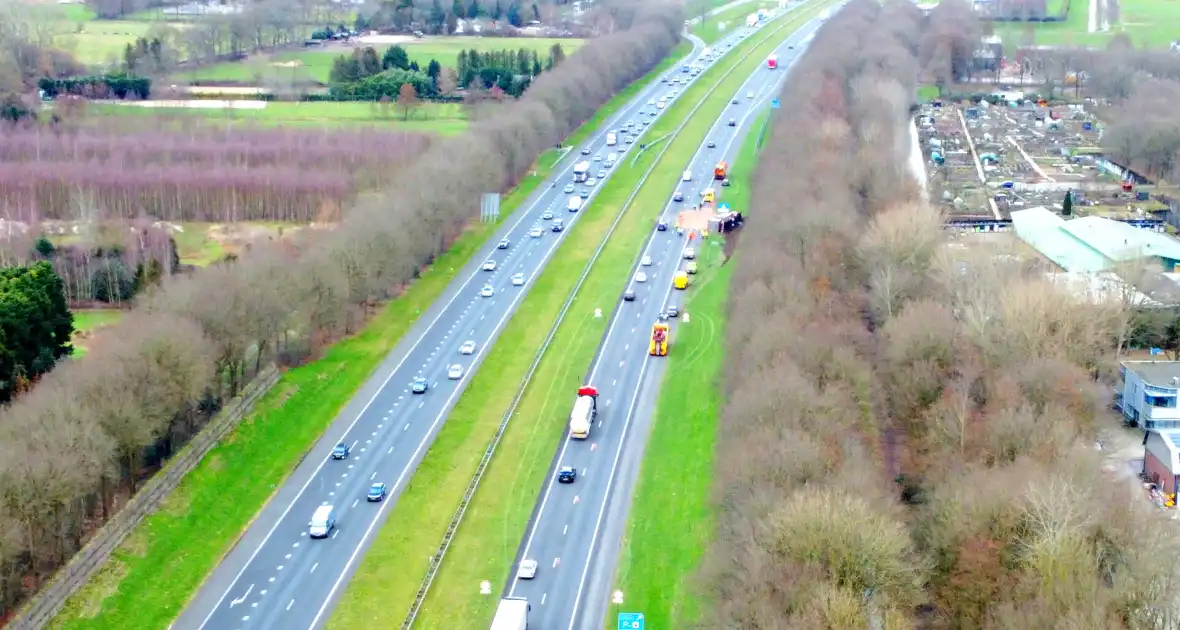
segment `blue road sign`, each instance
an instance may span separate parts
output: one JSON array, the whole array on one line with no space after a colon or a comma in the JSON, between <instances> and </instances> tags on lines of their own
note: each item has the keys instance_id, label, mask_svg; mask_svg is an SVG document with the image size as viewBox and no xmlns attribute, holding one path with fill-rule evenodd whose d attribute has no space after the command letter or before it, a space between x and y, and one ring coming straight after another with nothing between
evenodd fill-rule
<instances>
[{"instance_id":1,"label":"blue road sign","mask_svg":"<svg viewBox=\"0 0 1180 630\"><path fill-rule=\"evenodd\" d=\"M779 109L780 107L780 100L776 98L771 101L771 105L772 109Z\"/></svg>"},{"instance_id":2,"label":"blue road sign","mask_svg":"<svg viewBox=\"0 0 1180 630\"><path fill-rule=\"evenodd\" d=\"M618 613L618 630L644 630L644 613Z\"/></svg>"},{"instance_id":3,"label":"blue road sign","mask_svg":"<svg viewBox=\"0 0 1180 630\"><path fill-rule=\"evenodd\" d=\"M718 207L718 211L719 213L729 211L730 207L728 203L724 202L722 202Z\"/></svg>"}]
</instances>

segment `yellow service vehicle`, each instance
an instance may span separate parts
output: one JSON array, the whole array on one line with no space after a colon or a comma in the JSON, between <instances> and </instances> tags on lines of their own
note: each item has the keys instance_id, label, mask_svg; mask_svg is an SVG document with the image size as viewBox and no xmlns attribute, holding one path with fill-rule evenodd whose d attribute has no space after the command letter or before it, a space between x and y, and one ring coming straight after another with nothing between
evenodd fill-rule
<instances>
[{"instance_id":1,"label":"yellow service vehicle","mask_svg":"<svg viewBox=\"0 0 1180 630\"><path fill-rule=\"evenodd\" d=\"M649 347L649 354L652 356L666 356L668 350L669 334L670 329L668 324L658 322L653 325Z\"/></svg>"},{"instance_id":2,"label":"yellow service vehicle","mask_svg":"<svg viewBox=\"0 0 1180 630\"><path fill-rule=\"evenodd\" d=\"M689 283L689 278L686 271L680 270L675 273L673 282L675 289L683 290L686 289Z\"/></svg>"}]
</instances>

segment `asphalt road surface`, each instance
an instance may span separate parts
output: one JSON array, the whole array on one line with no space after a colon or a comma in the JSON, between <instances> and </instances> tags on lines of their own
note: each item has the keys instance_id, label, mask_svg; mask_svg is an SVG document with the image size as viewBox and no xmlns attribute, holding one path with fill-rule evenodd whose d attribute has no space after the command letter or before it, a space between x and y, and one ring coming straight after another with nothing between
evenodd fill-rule
<instances>
[{"instance_id":1,"label":"asphalt road surface","mask_svg":"<svg viewBox=\"0 0 1180 630\"><path fill-rule=\"evenodd\" d=\"M821 23L817 18L796 31L778 48L779 69L769 69L764 62L747 80L709 134L686 168L691 171L691 181L667 182L669 202L653 219L653 233L641 256L651 258L651 266L635 265L627 288L636 292L635 302L619 302L588 380L599 389L597 420L588 440L564 440L517 558L536 560L539 566L534 579L517 580L515 569L506 594L530 600L529 630L600 630L611 599L619 546L666 358L648 356L651 327L668 305L680 305L686 294L672 288L673 273L685 266L685 248L701 246L699 240L690 242L672 229L677 213L699 201L705 187L725 191L713 179L713 168L722 159L732 164L759 113L766 111L787 77L788 72ZM574 466L579 474L574 484L556 484L556 470L563 466ZM669 355L677 353L677 319L671 319ZM667 231L655 231L657 219L664 219L670 227ZM634 280L638 270L647 274L645 283ZM641 612L628 609L625 592L620 612ZM671 201L676 190L684 195L684 202ZM576 393L570 392L571 408Z\"/></svg>"},{"instance_id":2,"label":"asphalt road surface","mask_svg":"<svg viewBox=\"0 0 1180 630\"><path fill-rule=\"evenodd\" d=\"M675 87L657 81L602 126L592 138L566 156L558 170L499 231L483 253L470 263L391 353L277 493L170 628L174 630L299 629L322 627L348 578L352 575L374 532L380 527L475 369L561 239L577 235L575 225L581 213L567 210L568 198L585 190L590 200L603 183L574 185L573 193L567 192L575 163L602 155L604 162L592 162L591 176L614 171L605 167L605 156L612 151L622 160L639 147L641 136L619 134L617 147L605 147L607 130L618 130L627 120L653 120L664 111L647 104ZM308 523L317 506L334 505L337 525L326 540L309 539ZM369 504L364 497L372 482L384 482L391 488L388 499ZM330 460L330 452L338 442L351 446L351 455L345 460ZM411 394L411 383L417 376L427 379L430 388L425 394ZM459 355L459 348L467 339L477 343L474 355ZM554 220L544 219L545 212L564 220L566 231L552 232ZM455 364L462 366L462 378L448 379L449 367ZM695 38L691 61L698 57L704 43ZM494 272L480 269L485 259L497 262ZM510 241L508 249L496 248L501 237ZM511 278L523 273L523 285L517 286ZM542 229L538 237L528 236L534 226ZM668 75L682 76L678 65ZM481 293L490 286L490 297Z\"/></svg>"}]
</instances>

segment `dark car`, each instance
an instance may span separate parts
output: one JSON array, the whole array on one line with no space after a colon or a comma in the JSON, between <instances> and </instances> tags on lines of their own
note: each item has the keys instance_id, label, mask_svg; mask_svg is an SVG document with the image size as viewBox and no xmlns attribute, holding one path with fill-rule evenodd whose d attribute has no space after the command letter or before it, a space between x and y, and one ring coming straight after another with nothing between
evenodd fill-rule
<instances>
[{"instance_id":1,"label":"dark car","mask_svg":"<svg viewBox=\"0 0 1180 630\"><path fill-rule=\"evenodd\" d=\"M623 301L630 302L635 301L636 297L635 291L630 290L626 290L623 295Z\"/></svg>"},{"instance_id":2,"label":"dark car","mask_svg":"<svg viewBox=\"0 0 1180 630\"><path fill-rule=\"evenodd\" d=\"M559 470L558 477L559 483L574 483L577 475L576 471L573 467L565 466Z\"/></svg>"},{"instance_id":3,"label":"dark car","mask_svg":"<svg viewBox=\"0 0 1180 630\"><path fill-rule=\"evenodd\" d=\"M564 228L563 223L559 220L555 220L552 224L552 228L551 228L553 232L562 232Z\"/></svg>"},{"instance_id":4,"label":"dark car","mask_svg":"<svg viewBox=\"0 0 1180 630\"><path fill-rule=\"evenodd\" d=\"M667 223L664 221L659 221L657 225L657 231L667 231L668 227Z\"/></svg>"},{"instance_id":5,"label":"dark car","mask_svg":"<svg viewBox=\"0 0 1180 630\"><path fill-rule=\"evenodd\" d=\"M682 202L684 198L682 192L678 191L676 191L673 196L673 201L676 202Z\"/></svg>"},{"instance_id":6,"label":"dark car","mask_svg":"<svg viewBox=\"0 0 1180 630\"><path fill-rule=\"evenodd\" d=\"M739 104L739 100L737 99L733 99L731 102L731 104L735 105Z\"/></svg>"},{"instance_id":7,"label":"dark car","mask_svg":"<svg viewBox=\"0 0 1180 630\"><path fill-rule=\"evenodd\" d=\"M728 126L731 127L736 127L736 120L731 118L728 122Z\"/></svg>"},{"instance_id":8,"label":"dark car","mask_svg":"<svg viewBox=\"0 0 1180 630\"><path fill-rule=\"evenodd\" d=\"M668 305L666 309L667 316L671 318L676 318L679 314L679 307L676 305Z\"/></svg>"},{"instance_id":9,"label":"dark car","mask_svg":"<svg viewBox=\"0 0 1180 630\"><path fill-rule=\"evenodd\" d=\"M381 482L375 482L370 487L366 495L367 501L374 502L378 502L384 499L387 495L388 490L386 484Z\"/></svg>"},{"instance_id":10,"label":"dark car","mask_svg":"<svg viewBox=\"0 0 1180 630\"><path fill-rule=\"evenodd\" d=\"M425 378L419 377L413 380L411 387L411 392L415 394L421 394L426 392L428 388L428 384Z\"/></svg>"},{"instance_id":11,"label":"dark car","mask_svg":"<svg viewBox=\"0 0 1180 630\"><path fill-rule=\"evenodd\" d=\"M709 141L707 144L707 148L715 148L716 146L715 142L713 141Z\"/></svg>"},{"instance_id":12,"label":"dark car","mask_svg":"<svg viewBox=\"0 0 1180 630\"><path fill-rule=\"evenodd\" d=\"M341 460L345 459L349 456L350 448L347 444L341 443L334 447L332 454L332 459Z\"/></svg>"}]
</instances>

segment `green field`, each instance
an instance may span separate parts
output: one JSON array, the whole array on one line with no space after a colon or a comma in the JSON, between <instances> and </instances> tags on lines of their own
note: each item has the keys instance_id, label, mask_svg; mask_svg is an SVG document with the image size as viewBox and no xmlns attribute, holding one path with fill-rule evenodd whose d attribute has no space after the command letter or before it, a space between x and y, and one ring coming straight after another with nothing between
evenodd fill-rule
<instances>
[{"instance_id":1,"label":"green field","mask_svg":"<svg viewBox=\"0 0 1180 630\"><path fill-rule=\"evenodd\" d=\"M654 415L653 426L632 505L617 574L618 589L624 591L627 610L644 611L647 622L657 628L689 628L698 622L703 600L691 583L714 529L711 499L716 432L723 402L721 384L726 324L726 299L734 261L725 261L717 238L711 247L702 248L700 270L683 312L691 315L690 323L681 322L675 329L676 336ZM731 187L723 190L723 199L737 210L750 212L750 177L756 161L759 132L768 117L764 114L752 127L730 172Z\"/></svg>"},{"instance_id":2,"label":"green field","mask_svg":"<svg viewBox=\"0 0 1180 630\"><path fill-rule=\"evenodd\" d=\"M209 453L156 513L152 514L129 536L95 578L71 597L49 627L58 630L125 630L129 628L164 628L176 617L196 590L291 471L391 349L494 232L494 224L475 224L398 298L385 306L361 333L335 344L324 358L288 372L256 406L249 418L230 436ZM503 199L503 221L544 181L556 164L556 152L546 152L534 173ZM581 142L635 93L630 88L613 99L566 141L567 145ZM686 46L676 49L665 67L685 54Z\"/></svg>"},{"instance_id":3,"label":"green field","mask_svg":"<svg viewBox=\"0 0 1180 630\"><path fill-rule=\"evenodd\" d=\"M1136 46L1165 47L1174 41L1180 40L1180 3L1175 0L1119 0L1120 20L1104 32L1089 33L1089 7L1091 0L1071 0L1068 17L1065 21L1034 24L1009 23L997 22L993 23L996 32L1004 41L1006 46L1018 46L1028 41L1026 31L1031 28L1034 34L1033 41L1038 45L1104 47L1116 33L1126 33ZM1064 6L1064 0L1052 0L1047 7L1051 15Z\"/></svg>"},{"instance_id":4,"label":"green field","mask_svg":"<svg viewBox=\"0 0 1180 630\"><path fill-rule=\"evenodd\" d=\"M523 376L578 276L601 238L657 152L649 151L634 164L629 159L579 220L579 241L565 244L552 259L455 407L415 476L415 483L402 494L390 517L390 523L415 523L413 528L390 526L381 530L337 607L330 628L367 627L409 607L420 581L479 460ZM579 300L563 322L512 420L464 520L418 619L418 628L485 628L497 600L476 594L480 580L492 581L492 592L500 592L551 462L554 448L563 435L572 392L578 387L607 327L606 319L593 317L595 307L610 312L641 246L653 227L650 213L627 212L580 290ZM773 44L761 45L718 89L718 96L709 101L675 140L631 208L662 207L670 191L668 184L683 169L684 155L691 155L747 76L783 38L775 36ZM653 138L669 134L724 70L722 62L683 94L649 133ZM745 43L753 48L760 37Z\"/></svg>"},{"instance_id":5,"label":"green field","mask_svg":"<svg viewBox=\"0 0 1180 630\"><path fill-rule=\"evenodd\" d=\"M258 55L244 61L219 63L175 75L172 80L208 84L258 84L263 82L287 79L310 80L327 85L334 58L351 53L353 48L365 44L337 44L318 49L283 52L269 55ZM543 61L553 44L560 44L567 56L582 46L584 39L523 37L513 38L451 37L429 37L421 39L412 39L401 44L406 50L410 60L416 62L424 70L433 58L444 67L456 67L458 52L465 50L491 51L505 48L535 50ZM390 45L373 45L380 55Z\"/></svg>"},{"instance_id":6,"label":"green field","mask_svg":"<svg viewBox=\"0 0 1180 630\"><path fill-rule=\"evenodd\" d=\"M198 118L215 123L233 124L246 123L267 126L315 127L334 126L358 126L377 125L447 135L455 135L467 130L467 118L463 105L454 103L422 103L411 111L407 120L403 110L395 104L384 105L368 102L276 102L269 102L261 109L200 108L178 107L144 107L129 103L90 104L87 111L98 116L135 116L161 119L180 118Z\"/></svg>"},{"instance_id":7,"label":"green field","mask_svg":"<svg viewBox=\"0 0 1180 630\"><path fill-rule=\"evenodd\" d=\"M74 347L74 351L71 356L77 358L84 356L88 350L87 341L95 332L104 327L116 323L121 320L124 312L117 309L83 309L72 311L75 332L71 341Z\"/></svg>"}]
</instances>

